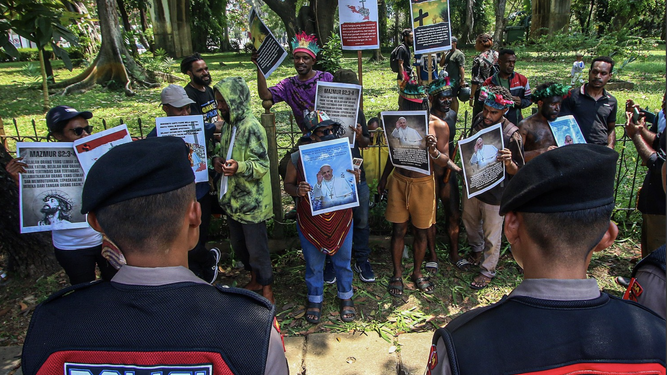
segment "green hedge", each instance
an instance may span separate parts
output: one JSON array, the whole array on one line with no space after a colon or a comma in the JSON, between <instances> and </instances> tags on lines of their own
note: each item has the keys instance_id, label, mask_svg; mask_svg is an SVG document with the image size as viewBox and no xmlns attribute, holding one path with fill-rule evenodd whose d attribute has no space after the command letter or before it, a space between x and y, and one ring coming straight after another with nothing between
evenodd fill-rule
<instances>
[{"instance_id":1,"label":"green hedge","mask_svg":"<svg viewBox=\"0 0 667 375\"><path fill-rule=\"evenodd\" d=\"M18 61L39 61L38 48L18 48L19 56ZM77 59L83 59L83 53L79 50L75 48L69 47L71 48L65 48L68 52L70 59L74 60ZM0 61L14 61L11 56L10 56L3 51L0 51ZM47 46L46 51L48 52L52 52L51 48Z\"/></svg>"}]
</instances>

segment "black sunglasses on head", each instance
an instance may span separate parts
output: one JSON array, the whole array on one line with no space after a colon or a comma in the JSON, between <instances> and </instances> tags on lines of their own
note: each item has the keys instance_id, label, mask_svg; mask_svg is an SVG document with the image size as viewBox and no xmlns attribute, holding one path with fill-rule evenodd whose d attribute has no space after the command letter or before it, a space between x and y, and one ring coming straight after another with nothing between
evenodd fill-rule
<instances>
[{"instance_id":1,"label":"black sunglasses on head","mask_svg":"<svg viewBox=\"0 0 667 375\"><path fill-rule=\"evenodd\" d=\"M84 127L80 127L69 129L72 131L78 136L80 136L82 135L84 131L89 134L93 133L92 132L92 129L93 127L89 125L89 126Z\"/></svg>"}]
</instances>

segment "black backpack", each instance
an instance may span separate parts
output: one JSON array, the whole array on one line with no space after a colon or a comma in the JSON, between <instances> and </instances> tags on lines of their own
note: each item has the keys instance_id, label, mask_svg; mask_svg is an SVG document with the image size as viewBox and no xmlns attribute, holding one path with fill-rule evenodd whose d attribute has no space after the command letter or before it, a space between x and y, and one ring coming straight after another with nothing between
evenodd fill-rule
<instances>
[{"instance_id":1,"label":"black backpack","mask_svg":"<svg viewBox=\"0 0 667 375\"><path fill-rule=\"evenodd\" d=\"M399 68L399 58L398 60L399 49L403 47L404 49L404 44L399 44L397 47L392 50L390 57L390 66L392 71L396 73L399 73L400 69Z\"/></svg>"}]
</instances>

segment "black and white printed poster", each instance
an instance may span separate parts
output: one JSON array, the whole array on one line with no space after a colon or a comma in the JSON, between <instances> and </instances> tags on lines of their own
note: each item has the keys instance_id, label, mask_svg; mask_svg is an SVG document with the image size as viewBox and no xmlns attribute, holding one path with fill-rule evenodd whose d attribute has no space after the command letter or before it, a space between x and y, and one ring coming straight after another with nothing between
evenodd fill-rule
<instances>
[{"instance_id":1,"label":"black and white printed poster","mask_svg":"<svg viewBox=\"0 0 667 375\"><path fill-rule=\"evenodd\" d=\"M18 142L16 145L18 157L23 157L23 162L27 164L26 172L19 175L20 212L20 233L27 233L66 229L85 228L89 226L86 220L86 215L81 214L81 205L84 176L83 170L78 160L71 142L46 143L36 142Z\"/></svg>"},{"instance_id":2,"label":"black and white printed poster","mask_svg":"<svg viewBox=\"0 0 667 375\"><path fill-rule=\"evenodd\" d=\"M505 178L505 164L501 161L497 160L499 150L504 149L501 124L496 124L480 131L473 136L459 141L458 144L464 175L467 196L470 198L483 193L491 189L501 183Z\"/></svg>"},{"instance_id":3,"label":"black and white printed poster","mask_svg":"<svg viewBox=\"0 0 667 375\"><path fill-rule=\"evenodd\" d=\"M428 115L427 111L388 111L381 113L385 136L388 145L390 158L393 165L397 168L401 168L425 174L430 176L430 163L426 145L426 137L428 134Z\"/></svg>"}]
</instances>

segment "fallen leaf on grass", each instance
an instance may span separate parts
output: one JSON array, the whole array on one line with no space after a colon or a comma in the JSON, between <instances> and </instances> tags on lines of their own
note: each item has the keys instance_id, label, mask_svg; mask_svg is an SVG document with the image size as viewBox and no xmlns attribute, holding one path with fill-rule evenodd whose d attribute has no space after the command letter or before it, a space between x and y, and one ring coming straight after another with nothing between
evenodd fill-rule
<instances>
[{"instance_id":1,"label":"fallen leaf on grass","mask_svg":"<svg viewBox=\"0 0 667 375\"><path fill-rule=\"evenodd\" d=\"M20 302L20 308L22 312L24 312L28 309L28 305L23 302Z\"/></svg>"}]
</instances>

